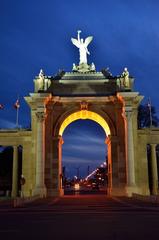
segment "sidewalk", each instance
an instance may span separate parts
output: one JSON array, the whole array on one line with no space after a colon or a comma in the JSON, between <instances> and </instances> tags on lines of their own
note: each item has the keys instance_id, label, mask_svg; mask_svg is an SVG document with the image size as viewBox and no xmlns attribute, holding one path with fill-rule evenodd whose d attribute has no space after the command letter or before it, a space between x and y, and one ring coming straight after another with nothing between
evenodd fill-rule
<instances>
[{"instance_id":1,"label":"sidewalk","mask_svg":"<svg viewBox=\"0 0 159 240\"><path fill-rule=\"evenodd\" d=\"M0 209L11 208L13 208L13 199L4 197L0 197Z\"/></svg>"},{"instance_id":2,"label":"sidewalk","mask_svg":"<svg viewBox=\"0 0 159 240\"><path fill-rule=\"evenodd\" d=\"M49 205L51 205L55 203L59 200L59 197L50 197L48 198L32 198L34 199L29 198L25 198L7 199L3 198L2 200L0 197L0 210L7 209L23 208L31 207L36 208L41 206L42 207Z\"/></svg>"}]
</instances>

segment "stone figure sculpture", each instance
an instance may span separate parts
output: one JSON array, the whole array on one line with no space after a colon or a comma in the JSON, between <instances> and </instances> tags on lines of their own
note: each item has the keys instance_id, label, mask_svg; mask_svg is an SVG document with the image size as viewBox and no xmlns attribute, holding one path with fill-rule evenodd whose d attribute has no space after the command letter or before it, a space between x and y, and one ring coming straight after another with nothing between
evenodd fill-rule
<instances>
[{"instance_id":1,"label":"stone figure sculpture","mask_svg":"<svg viewBox=\"0 0 159 240\"><path fill-rule=\"evenodd\" d=\"M76 65L75 64L74 62L73 65L72 71L77 71L78 69Z\"/></svg>"},{"instance_id":2,"label":"stone figure sculpture","mask_svg":"<svg viewBox=\"0 0 159 240\"><path fill-rule=\"evenodd\" d=\"M127 88L131 87L130 86L129 73L127 68L125 66L123 73L122 72L121 76L123 79L123 86Z\"/></svg>"},{"instance_id":3,"label":"stone figure sculpture","mask_svg":"<svg viewBox=\"0 0 159 240\"><path fill-rule=\"evenodd\" d=\"M96 69L95 70L95 65L96 64L92 63L90 69L91 71L95 71Z\"/></svg>"},{"instance_id":4,"label":"stone figure sculpture","mask_svg":"<svg viewBox=\"0 0 159 240\"><path fill-rule=\"evenodd\" d=\"M45 77L44 72L41 68L39 74L39 79L40 77L43 81Z\"/></svg>"},{"instance_id":5,"label":"stone figure sculpture","mask_svg":"<svg viewBox=\"0 0 159 240\"><path fill-rule=\"evenodd\" d=\"M90 53L87 48L87 47L92 40L93 38L94 37L90 36L85 39L85 41L81 38L80 40L80 36L81 30L79 30L78 29L77 34L78 32L77 39L73 38L71 38L72 43L78 48L79 48L80 60L79 64L87 64L87 54L90 55Z\"/></svg>"}]
</instances>

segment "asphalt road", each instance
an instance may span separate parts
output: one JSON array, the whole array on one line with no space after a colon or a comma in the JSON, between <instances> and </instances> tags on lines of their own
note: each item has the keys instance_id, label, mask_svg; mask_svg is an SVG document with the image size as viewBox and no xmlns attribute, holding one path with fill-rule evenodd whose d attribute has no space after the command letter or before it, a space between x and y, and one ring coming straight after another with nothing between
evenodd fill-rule
<instances>
[{"instance_id":1,"label":"asphalt road","mask_svg":"<svg viewBox=\"0 0 159 240\"><path fill-rule=\"evenodd\" d=\"M9 239L50 239L55 240L68 239L72 240L81 239L86 239L95 240L99 239L104 240L127 240L136 239L134 240L143 239L145 240L150 239L159 239L159 205L145 203L136 200L123 197L124 198L111 198L104 195L68 195L56 200L51 199L39 200L31 204L16 209L8 206L6 207L0 206L0 239L8 240Z\"/></svg>"}]
</instances>

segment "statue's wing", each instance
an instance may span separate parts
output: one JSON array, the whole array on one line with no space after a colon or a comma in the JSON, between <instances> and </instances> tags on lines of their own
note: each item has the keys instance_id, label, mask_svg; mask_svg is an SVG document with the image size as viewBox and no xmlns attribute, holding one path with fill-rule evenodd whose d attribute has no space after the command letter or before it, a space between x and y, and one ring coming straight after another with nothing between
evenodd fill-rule
<instances>
[{"instance_id":1,"label":"statue's wing","mask_svg":"<svg viewBox=\"0 0 159 240\"><path fill-rule=\"evenodd\" d=\"M87 47L92 40L93 40L93 36L90 36L86 38L85 41L85 46Z\"/></svg>"},{"instance_id":2,"label":"statue's wing","mask_svg":"<svg viewBox=\"0 0 159 240\"><path fill-rule=\"evenodd\" d=\"M72 43L78 48L80 48L80 45L77 39L71 38Z\"/></svg>"}]
</instances>

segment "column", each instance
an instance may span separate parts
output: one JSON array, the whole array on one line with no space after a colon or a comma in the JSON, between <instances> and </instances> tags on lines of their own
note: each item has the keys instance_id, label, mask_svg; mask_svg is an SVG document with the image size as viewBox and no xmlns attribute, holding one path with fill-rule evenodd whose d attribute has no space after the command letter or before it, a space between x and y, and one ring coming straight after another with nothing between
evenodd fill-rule
<instances>
[{"instance_id":1,"label":"column","mask_svg":"<svg viewBox=\"0 0 159 240\"><path fill-rule=\"evenodd\" d=\"M64 195L62 193L62 180L63 176L62 167L62 146L64 142L62 136L59 136L58 152L59 154L59 181L60 195Z\"/></svg>"},{"instance_id":2,"label":"column","mask_svg":"<svg viewBox=\"0 0 159 240\"><path fill-rule=\"evenodd\" d=\"M17 146L13 146L13 161L12 176L12 189L11 196L13 197L17 197L18 191L18 150Z\"/></svg>"},{"instance_id":3,"label":"column","mask_svg":"<svg viewBox=\"0 0 159 240\"><path fill-rule=\"evenodd\" d=\"M35 186L34 195L39 195L42 197L46 196L46 189L44 180L45 174L45 138L45 127L44 123L45 117L45 113L43 112L38 112L36 113L37 121L37 131L36 148L36 173Z\"/></svg>"},{"instance_id":4,"label":"column","mask_svg":"<svg viewBox=\"0 0 159 240\"><path fill-rule=\"evenodd\" d=\"M121 196L125 195L125 182L124 184L120 182L119 164L118 147L119 142L117 136L110 136L106 138L106 143L108 147L108 194L111 195L117 196ZM119 160L122 161L122 160L123 159Z\"/></svg>"},{"instance_id":5,"label":"column","mask_svg":"<svg viewBox=\"0 0 159 240\"><path fill-rule=\"evenodd\" d=\"M156 144L150 144L151 146L151 163L152 179L152 194L154 195L158 194L158 176L157 165L156 150Z\"/></svg>"},{"instance_id":6,"label":"column","mask_svg":"<svg viewBox=\"0 0 159 240\"><path fill-rule=\"evenodd\" d=\"M53 174L53 179L52 177L53 183L53 187L51 195L54 196L61 196L65 193L64 192L62 188L62 148L63 140L61 136L57 136L59 137L54 137L53 142Z\"/></svg>"},{"instance_id":7,"label":"column","mask_svg":"<svg viewBox=\"0 0 159 240\"><path fill-rule=\"evenodd\" d=\"M132 108L130 107L126 107L125 109L126 123L127 127L126 128L126 135L127 135L126 139L127 143L126 142L127 163L127 181L128 187L132 187L135 186L135 172L134 155L134 149L133 136L132 119Z\"/></svg>"},{"instance_id":8,"label":"column","mask_svg":"<svg viewBox=\"0 0 159 240\"><path fill-rule=\"evenodd\" d=\"M125 155L126 173L127 179L126 190L126 194L131 197L132 193L138 193L140 186L139 188L139 184L136 180L138 179L135 179L136 171L135 167L139 167L137 166L137 162L138 160L136 156L138 155L138 149L135 149L136 144L138 144L134 141L136 140L138 136L137 125L137 109L140 103L144 96L140 96L138 92L118 92L117 95L118 99L123 107L123 115L125 127Z\"/></svg>"},{"instance_id":9,"label":"column","mask_svg":"<svg viewBox=\"0 0 159 240\"><path fill-rule=\"evenodd\" d=\"M112 158L111 154L112 156L111 147L111 138L112 137L108 136L105 141L106 145L107 143L108 155L108 174L107 172L108 176L108 184L107 189L108 187L107 191L108 195L111 195L112 189Z\"/></svg>"}]
</instances>

